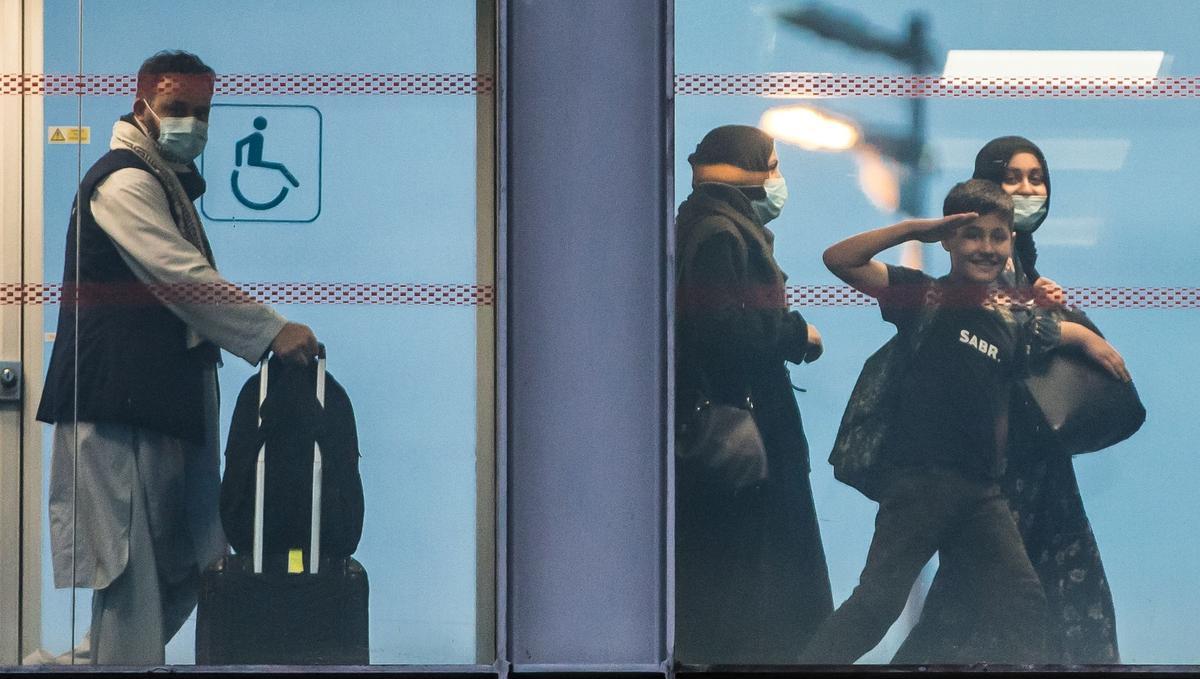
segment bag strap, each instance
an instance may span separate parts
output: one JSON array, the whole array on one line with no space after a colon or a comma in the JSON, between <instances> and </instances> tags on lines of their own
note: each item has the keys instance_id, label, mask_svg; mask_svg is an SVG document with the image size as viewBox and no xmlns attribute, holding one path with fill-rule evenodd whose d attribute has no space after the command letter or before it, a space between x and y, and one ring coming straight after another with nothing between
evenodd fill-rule
<instances>
[{"instance_id":1,"label":"bag strap","mask_svg":"<svg viewBox=\"0 0 1200 679\"><path fill-rule=\"evenodd\" d=\"M264 512L265 476L265 455L266 443L265 436L256 459L254 516L253 531L253 572L260 575L263 570L263 534ZM262 426L262 406L267 396L269 372L268 367L269 360L264 356L260 363L259 375L260 379L257 418L258 427L261 432Z\"/></svg>"},{"instance_id":2,"label":"bag strap","mask_svg":"<svg viewBox=\"0 0 1200 679\"><path fill-rule=\"evenodd\" d=\"M323 476L322 471L322 458L319 441L314 436L312 497L311 502L310 549L310 574L317 574L319 570L320 557L321 517L321 503ZM316 395L321 412L324 413L325 401L326 375L326 353L324 344L318 344L316 387Z\"/></svg>"},{"instance_id":3,"label":"bag strap","mask_svg":"<svg viewBox=\"0 0 1200 679\"><path fill-rule=\"evenodd\" d=\"M322 459L319 442L314 439L309 559L309 572L316 575L319 571L322 480ZM264 529L265 464L266 441L264 436L256 461L255 502L253 533L253 572L260 575L263 571ZM325 404L326 370L326 350L324 344L318 344L316 387L316 396L322 412ZM260 378L257 421L260 431L262 426L262 407L268 394L269 362L265 357L260 363L259 374Z\"/></svg>"},{"instance_id":4,"label":"bag strap","mask_svg":"<svg viewBox=\"0 0 1200 679\"><path fill-rule=\"evenodd\" d=\"M940 309L941 285L941 279L935 279L931 283L929 288L925 291L915 323L907 333L897 333L906 340L902 344L907 348L909 355L915 355L926 337L930 328Z\"/></svg>"}]
</instances>

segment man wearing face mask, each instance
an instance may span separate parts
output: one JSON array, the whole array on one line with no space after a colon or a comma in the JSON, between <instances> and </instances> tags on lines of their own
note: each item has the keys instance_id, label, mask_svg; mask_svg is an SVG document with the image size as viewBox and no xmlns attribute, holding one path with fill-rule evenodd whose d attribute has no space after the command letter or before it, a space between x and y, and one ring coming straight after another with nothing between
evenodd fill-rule
<instances>
[{"instance_id":1,"label":"man wearing face mask","mask_svg":"<svg viewBox=\"0 0 1200 679\"><path fill-rule=\"evenodd\" d=\"M688 159L693 171L692 192L680 206L677 219L677 292L676 423L686 427L699 400L735 405L752 399L754 418L766 449L766 480L736 492L710 478L706 471L682 461L677 465L676 616L676 655L684 663L717 664L794 663L808 636L833 609L830 586L809 480L808 448L786 363L814 362L822 353L821 335L798 312L787 309L785 275L774 258L774 233L765 225L781 215L788 193L772 138L754 127L731 125L709 131Z\"/></svg>"},{"instance_id":2,"label":"man wearing face mask","mask_svg":"<svg viewBox=\"0 0 1200 679\"><path fill-rule=\"evenodd\" d=\"M163 664L165 646L195 608L199 570L223 554L226 546L218 517L219 455L216 370L221 348L254 364L270 349L292 363L305 364L317 353L317 339L307 326L289 322L221 277L194 203L206 187L193 161L204 149L215 75L197 56L184 52L159 52L139 69L133 111L115 123L109 151L82 178L68 228L62 307L38 419L55 424L50 487L50 518L55 585L94 589L90 632L74 651L54 659L39 650L41 661L131 665Z\"/></svg>"}]
</instances>

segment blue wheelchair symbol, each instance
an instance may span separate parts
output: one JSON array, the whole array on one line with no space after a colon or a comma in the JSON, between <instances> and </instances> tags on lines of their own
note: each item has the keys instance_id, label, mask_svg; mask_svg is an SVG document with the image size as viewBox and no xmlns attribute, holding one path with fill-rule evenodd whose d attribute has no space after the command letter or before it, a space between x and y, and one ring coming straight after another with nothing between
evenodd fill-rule
<instances>
[{"instance_id":1,"label":"blue wheelchair symbol","mask_svg":"<svg viewBox=\"0 0 1200 679\"><path fill-rule=\"evenodd\" d=\"M245 166L278 170L293 188L298 188L300 184L284 164L271 162L263 160L264 136L262 132L268 125L266 117L258 116L253 121L254 132L237 142L235 148L235 165L239 168L243 166L243 149L247 150L245 157ZM231 186L233 194L243 206L256 210L268 210L281 204L288 195L289 190L288 186L282 186L276 196L268 202L263 203L252 201L241 192L239 185L239 169L233 169L231 176Z\"/></svg>"},{"instance_id":2,"label":"blue wheelchair symbol","mask_svg":"<svg viewBox=\"0 0 1200 679\"><path fill-rule=\"evenodd\" d=\"M209 181L208 190L200 199L201 214L210 221L272 223L310 223L318 219L321 212L322 181L323 125L321 112L315 107L307 105L254 105L213 103L209 135L208 151L199 157L198 166Z\"/></svg>"}]
</instances>

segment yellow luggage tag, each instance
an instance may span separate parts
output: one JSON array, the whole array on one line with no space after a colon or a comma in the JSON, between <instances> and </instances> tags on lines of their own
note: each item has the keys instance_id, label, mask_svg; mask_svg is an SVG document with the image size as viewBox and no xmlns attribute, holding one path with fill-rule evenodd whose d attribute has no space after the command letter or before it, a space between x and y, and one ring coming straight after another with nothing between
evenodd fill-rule
<instances>
[{"instance_id":1,"label":"yellow luggage tag","mask_svg":"<svg viewBox=\"0 0 1200 679\"><path fill-rule=\"evenodd\" d=\"M288 553L288 563L287 572L290 574L299 574L304 572L303 554L303 550L299 549L291 549Z\"/></svg>"}]
</instances>

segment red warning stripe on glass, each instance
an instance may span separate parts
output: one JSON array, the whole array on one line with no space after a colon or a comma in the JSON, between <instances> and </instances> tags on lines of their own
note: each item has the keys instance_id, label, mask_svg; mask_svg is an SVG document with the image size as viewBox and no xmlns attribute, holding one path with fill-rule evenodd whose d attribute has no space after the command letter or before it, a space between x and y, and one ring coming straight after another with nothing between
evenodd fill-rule
<instances>
[{"instance_id":1,"label":"red warning stripe on glass","mask_svg":"<svg viewBox=\"0 0 1200 679\"><path fill-rule=\"evenodd\" d=\"M677 95L737 95L795 97L845 97L850 96L956 98L1184 98L1200 96L1200 77L1135 78L1131 77L1067 77L943 78L938 76L874 75L798 72L779 73L717 74L676 74L674 87ZM471 73L367 73L311 74L231 74L218 76L215 87L217 95L270 96L301 95L468 95L492 93L495 81L491 75ZM125 74L8 74L0 74L0 95L133 95L137 76Z\"/></svg>"},{"instance_id":2,"label":"red warning stripe on glass","mask_svg":"<svg viewBox=\"0 0 1200 679\"><path fill-rule=\"evenodd\" d=\"M493 286L480 284L340 283L264 283L231 285L199 284L148 287L137 285L108 286L94 285L79 290L79 299L85 303L106 304L140 304L156 299L185 304L234 304L247 302L250 298L270 304L403 305L462 306L492 306L495 295ZM1158 309L1200 309L1200 287L1076 287L1065 290L1067 303L1085 308ZM787 305L795 307L850 307L875 305L874 299L845 285L801 285L787 287ZM0 284L0 305L49 305L62 303L64 286L57 284L10 284Z\"/></svg>"},{"instance_id":3,"label":"red warning stripe on glass","mask_svg":"<svg viewBox=\"0 0 1200 679\"><path fill-rule=\"evenodd\" d=\"M245 95L264 96L287 95L471 95L492 93L494 80L491 75L468 73L347 73L343 74L231 74L218 76L215 85L215 95ZM134 95L137 76L124 74L11 74L0 74L0 95Z\"/></svg>"},{"instance_id":4,"label":"red warning stripe on glass","mask_svg":"<svg viewBox=\"0 0 1200 679\"><path fill-rule=\"evenodd\" d=\"M1200 308L1200 288L1190 287L1075 287L1065 289L1065 299L1068 304L1084 308L1161 309L1191 309ZM870 306L876 304L874 299L848 286L830 285L808 285L787 287L787 301L789 306L800 307L837 307Z\"/></svg>"},{"instance_id":5,"label":"red warning stripe on glass","mask_svg":"<svg viewBox=\"0 0 1200 679\"><path fill-rule=\"evenodd\" d=\"M245 283L237 285L219 284L198 284L149 286L135 285L87 285L76 290L57 284L0 284L0 305L24 304L29 305L60 304L65 296L77 296L83 304L144 304L158 299L177 304L237 304L255 300L270 304L406 305L461 306L491 306L494 302L494 290L492 285L468 284L346 283Z\"/></svg>"},{"instance_id":6,"label":"red warning stripe on glass","mask_svg":"<svg viewBox=\"0 0 1200 679\"><path fill-rule=\"evenodd\" d=\"M794 72L788 73L714 74L676 74L674 91L679 95L745 95L807 98L865 96L881 97L970 98L1175 98L1200 96L1200 77L1135 78L1131 77L1066 77L944 78L936 76L892 76L827 73Z\"/></svg>"}]
</instances>

